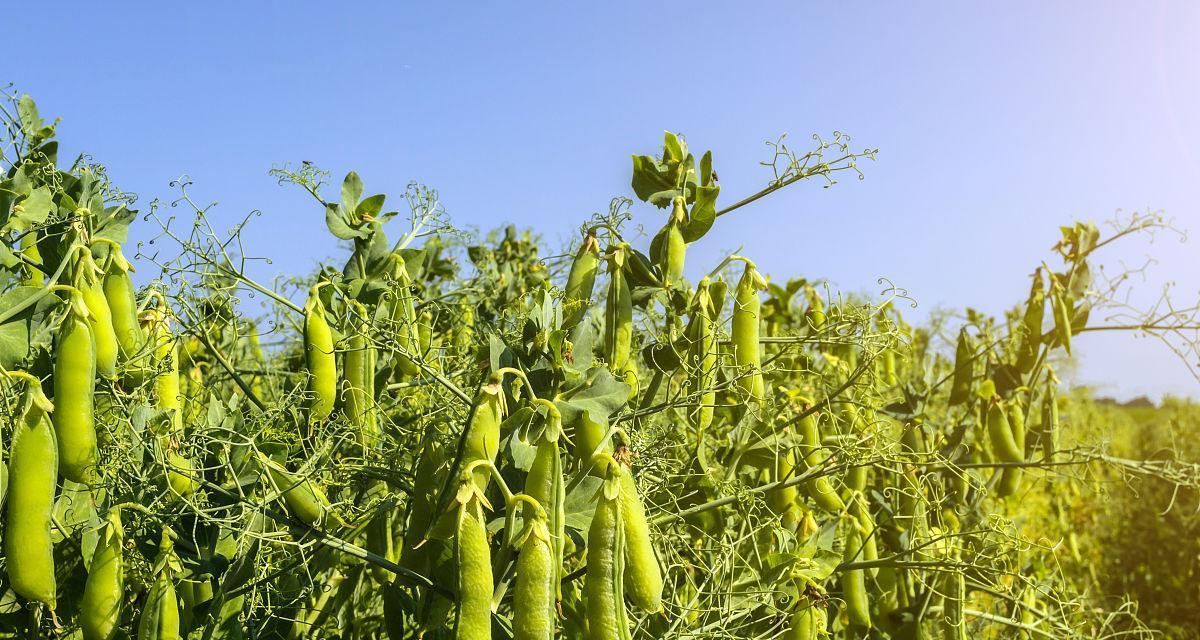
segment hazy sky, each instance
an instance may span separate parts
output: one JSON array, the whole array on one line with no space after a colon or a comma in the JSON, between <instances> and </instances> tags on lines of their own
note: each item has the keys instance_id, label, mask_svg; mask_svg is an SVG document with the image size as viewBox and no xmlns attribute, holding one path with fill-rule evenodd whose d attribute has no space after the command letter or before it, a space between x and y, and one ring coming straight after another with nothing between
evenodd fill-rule
<instances>
[{"instance_id":1,"label":"hazy sky","mask_svg":"<svg viewBox=\"0 0 1200 640\"><path fill-rule=\"evenodd\" d=\"M186 172L200 201L218 200L217 223L231 224L255 208L265 213L244 234L251 252L275 258L259 275L303 271L340 251L323 227L321 210L293 188L279 188L266 172L273 164L310 160L335 174L359 170L369 191L399 195L411 179L437 188L455 223L489 228L508 222L539 229L555 247L565 243L582 220L617 195L629 195L630 153L655 153L665 129L682 132L695 150L713 149L725 204L761 188L771 176L758 163L770 156L764 142L788 132L791 145L804 150L814 133L847 132L856 148L880 149L861 182L848 176L831 189L799 184L721 220L707 239L689 252L690 272L708 271L724 250L739 247L779 280L791 275L828 278L842 289L875 294L879 277L889 278L919 301L918 319L937 307L974 307L994 313L1024 298L1032 269L1049 255L1058 227L1080 217L1101 222L1121 211L1163 210L1183 228L1200 230L1200 2L1045 2L993 3L735 3L366 3L238 2L42 5L24 19L38 23L39 41L9 40L0 77L36 98L44 116L60 116L66 152L86 151L108 165L117 183L149 200L174 196L168 181ZM1121 397L1168 392L1200 396L1200 386L1178 359L1153 341L1116 333L1080 338L1079 380ZM1162 236L1154 244L1132 243L1102 255L1111 270L1159 257L1139 287L1150 300L1171 280L1178 300L1194 303L1200 292L1198 243ZM636 218L652 230L663 223L660 210L640 205Z\"/></svg>"}]
</instances>

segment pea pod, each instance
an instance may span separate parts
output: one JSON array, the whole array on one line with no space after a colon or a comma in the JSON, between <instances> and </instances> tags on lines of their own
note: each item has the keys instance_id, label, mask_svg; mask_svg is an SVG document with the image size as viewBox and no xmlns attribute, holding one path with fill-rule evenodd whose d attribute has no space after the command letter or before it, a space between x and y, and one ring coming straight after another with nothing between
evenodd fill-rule
<instances>
[{"instance_id":1,"label":"pea pod","mask_svg":"<svg viewBox=\"0 0 1200 640\"><path fill-rule=\"evenodd\" d=\"M817 640L820 636L825 635L827 620L824 608L820 605L805 597L793 612L789 620L789 627L779 639L784 640Z\"/></svg>"},{"instance_id":2,"label":"pea pod","mask_svg":"<svg viewBox=\"0 0 1200 640\"><path fill-rule=\"evenodd\" d=\"M949 404L953 406L966 402L971 394L971 385L974 375L974 350L965 326L960 330L957 342Z\"/></svg>"},{"instance_id":3,"label":"pea pod","mask_svg":"<svg viewBox=\"0 0 1200 640\"><path fill-rule=\"evenodd\" d=\"M863 535L863 540L861 560L866 561L873 561L879 559L878 544L879 535L865 495L860 491L855 491L850 498L851 513L857 520ZM878 575L878 568L868 569L872 576Z\"/></svg>"},{"instance_id":4,"label":"pea pod","mask_svg":"<svg viewBox=\"0 0 1200 640\"><path fill-rule=\"evenodd\" d=\"M847 613L850 623L856 626L870 628L872 624L870 613L870 605L866 589L865 574L864 569L842 569L840 580ZM844 542L843 562L849 563L862 561L863 537L859 524L853 520L848 520Z\"/></svg>"},{"instance_id":5,"label":"pea pod","mask_svg":"<svg viewBox=\"0 0 1200 640\"><path fill-rule=\"evenodd\" d=\"M698 405L691 413L698 443L703 440L703 435L711 424L713 418L716 400L715 384L718 367L716 334L713 319L714 313L709 278L703 278L699 283L691 305L691 317L687 331L689 361L691 365L689 372L690 387L693 393L699 393Z\"/></svg>"},{"instance_id":6,"label":"pea pod","mask_svg":"<svg viewBox=\"0 0 1200 640\"><path fill-rule=\"evenodd\" d=\"M42 392L37 379L31 377L25 393L22 416L15 426L9 464L9 483L6 524L4 539L9 584L17 594L29 600L44 603L53 611L56 601L55 565L51 533L51 522L59 469L58 448L54 429L48 413L55 409Z\"/></svg>"},{"instance_id":7,"label":"pea pod","mask_svg":"<svg viewBox=\"0 0 1200 640\"><path fill-rule=\"evenodd\" d=\"M259 460L266 471L271 484L277 492L281 494L291 515L310 526L324 526L327 522L341 524L340 518L332 512L330 504L322 489L309 478L300 478L264 454L259 453Z\"/></svg>"},{"instance_id":8,"label":"pea pod","mask_svg":"<svg viewBox=\"0 0 1200 640\"><path fill-rule=\"evenodd\" d=\"M119 346L108 302L104 294L102 282L98 274L102 273L92 257L90 250L82 250L78 267L79 274L76 280L76 287L81 292L84 303L88 311L87 320L95 343L96 359L96 367L98 374L107 379L115 379Z\"/></svg>"},{"instance_id":9,"label":"pea pod","mask_svg":"<svg viewBox=\"0 0 1200 640\"><path fill-rule=\"evenodd\" d=\"M147 320L148 334L152 350L154 369L157 372L154 379L155 398L157 407L169 415L172 433L179 434L183 429L183 418L181 397L180 356L178 336L173 334L170 327L169 312L161 295L151 291L151 296L158 296L159 306L147 311L144 316Z\"/></svg>"},{"instance_id":10,"label":"pea pod","mask_svg":"<svg viewBox=\"0 0 1200 640\"><path fill-rule=\"evenodd\" d=\"M628 246L623 243L612 249L608 259L610 282L606 305L605 328L605 354L610 368L614 373L623 374L628 368L633 331L631 294L625 274Z\"/></svg>"},{"instance_id":11,"label":"pea pod","mask_svg":"<svg viewBox=\"0 0 1200 640\"><path fill-rule=\"evenodd\" d=\"M435 421L426 426L414 476L412 500L409 504L402 552L399 557L401 566L422 574L428 573L430 550L440 544L436 539L418 546L434 521L439 489L444 478L443 469L447 463L445 450L438 438L441 431L441 424Z\"/></svg>"},{"instance_id":12,"label":"pea pod","mask_svg":"<svg viewBox=\"0 0 1200 640\"><path fill-rule=\"evenodd\" d=\"M168 487L175 498L187 499L191 497L199 487L199 482L196 477L198 473L190 459L175 450L171 450L166 456L167 470L166 474Z\"/></svg>"},{"instance_id":13,"label":"pea pod","mask_svg":"<svg viewBox=\"0 0 1200 640\"><path fill-rule=\"evenodd\" d=\"M87 310L79 293L72 293L69 311L59 330L55 355L53 382L56 411L52 415L59 451L60 473L67 479L81 483L90 483L94 477L98 454L93 401L96 370L95 346L91 329L86 319Z\"/></svg>"},{"instance_id":14,"label":"pea pod","mask_svg":"<svg viewBox=\"0 0 1200 640\"><path fill-rule=\"evenodd\" d=\"M145 602L138 622L137 640L182 640L179 603L173 578L181 569L178 558L175 556L168 529L164 529L160 546L160 551L153 570L155 578Z\"/></svg>"},{"instance_id":15,"label":"pea pod","mask_svg":"<svg viewBox=\"0 0 1200 640\"><path fill-rule=\"evenodd\" d=\"M942 618L942 640L967 640L964 613L965 591L965 575L961 572L952 572L946 579L947 584L944 589L945 595L945 614Z\"/></svg>"},{"instance_id":16,"label":"pea pod","mask_svg":"<svg viewBox=\"0 0 1200 640\"><path fill-rule=\"evenodd\" d=\"M817 414L813 413L804 417L798 424L801 440L800 446L802 455L797 458L798 467L802 473L820 466L825 460L828 454L822 447L820 433L817 421ZM839 513L846 507L827 476L821 476L802 483L802 487L818 507L829 513ZM806 410L808 403L802 403Z\"/></svg>"},{"instance_id":17,"label":"pea pod","mask_svg":"<svg viewBox=\"0 0 1200 640\"><path fill-rule=\"evenodd\" d=\"M126 360L131 359L140 350L143 337L137 318L137 306L134 287L129 273L134 269L122 254L119 246L113 245L104 265L105 269L102 283L102 287L107 304L110 310L112 323L120 354Z\"/></svg>"},{"instance_id":18,"label":"pea pod","mask_svg":"<svg viewBox=\"0 0 1200 640\"><path fill-rule=\"evenodd\" d=\"M20 244L21 254L36 264L42 264L42 258L38 245L39 233L35 230L30 230L21 236ZM29 264L24 264L23 269L25 276L21 281L22 286L42 288L45 283L45 277L41 270ZM18 203L14 208L16 212L23 208L23 203Z\"/></svg>"},{"instance_id":19,"label":"pea pod","mask_svg":"<svg viewBox=\"0 0 1200 640\"><path fill-rule=\"evenodd\" d=\"M516 584L513 594L513 640L550 640L554 637L556 592L560 579L558 567L561 566L546 518L541 515L534 515L530 519L519 545L519 553L516 565Z\"/></svg>"},{"instance_id":20,"label":"pea pod","mask_svg":"<svg viewBox=\"0 0 1200 640\"><path fill-rule=\"evenodd\" d=\"M687 221L686 200L681 196L676 196L673 201L672 211L666 226L660 233L661 240L662 266L664 285L669 288L677 286L683 280L687 243L682 230Z\"/></svg>"},{"instance_id":21,"label":"pea pod","mask_svg":"<svg viewBox=\"0 0 1200 640\"><path fill-rule=\"evenodd\" d=\"M587 312L589 303L592 295L600 260L599 253L599 246L594 230L589 230L585 235L582 243L572 263L566 285L563 301L563 315L562 328L568 331L580 322Z\"/></svg>"},{"instance_id":22,"label":"pea pod","mask_svg":"<svg viewBox=\"0 0 1200 640\"><path fill-rule=\"evenodd\" d=\"M993 451L997 458L1005 462L1024 462L1023 448L1018 447L1005 405L997 399L993 399L988 404L986 418L986 428Z\"/></svg>"},{"instance_id":23,"label":"pea pod","mask_svg":"<svg viewBox=\"0 0 1200 640\"><path fill-rule=\"evenodd\" d=\"M366 528L366 549L388 560L395 562L398 557L394 542L393 533L395 502L388 494L387 483L375 480L367 490L364 499L381 499ZM391 571L372 563L370 569L372 577L381 585L389 584L395 576Z\"/></svg>"},{"instance_id":24,"label":"pea pod","mask_svg":"<svg viewBox=\"0 0 1200 640\"><path fill-rule=\"evenodd\" d=\"M1046 391L1043 397L1041 426L1039 435L1045 461L1053 461L1058 448L1059 416L1059 410L1057 398L1057 384L1051 373L1046 385Z\"/></svg>"},{"instance_id":25,"label":"pea pod","mask_svg":"<svg viewBox=\"0 0 1200 640\"><path fill-rule=\"evenodd\" d=\"M325 316L325 307L319 296L319 289L327 283L322 282L313 287L304 309L304 344L306 363L308 370L308 397L309 419L313 423L322 421L329 417L334 407L337 389L337 372L332 331Z\"/></svg>"},{"instance_id":26,"label":"pea pod","mask_svg":"<svg viewBox=\"0 0 1200 640\"><path fill-rule=\"evenodd\" d=\"M455 537L455 555L457 566L457 585L458 603L455 621L455 640L488 640L491 636L491 601L493 593L493 577L487 532L480 498L473 493L477 490L472 487L470 498L460 506L457 530Z\"/></svg>"},{"instance_id":27,"label":"pea pod","mask_svg":"<svg viewBox=\"0 0 1200 640\"><path fill-rule=\"evenodd\" d=\"M476 399L476 404L468 428L462 462L464 468L474 462L482 460L491 463L495 461L499 449L500 427L504 414L504 398L501 384L502 378L499 374L493 376L482 388ZM472 470L476 485L481 491L486 489L492 478L491 471L483 465L478 465Z\"/></svg>"},{"instance_id":28,"label":"pea pod","mask_svg":"<svg viewBox=\"0 0 1200 640\"><path fill-rule=\"evenodd\" d=\"M1021 325L1021 334L1018 349L1017 369L1026 374L1031 371L1035 365L1040 348L1045 305L1045 287L1040 267L1035 272Z\"/></svg>"},{"instance_id":29,"label":"pea pod","mask_svg":"<svg viewBox=\"0 0 1200 640\"><path fill-rule=\"evenodd\" d=\"M109 511L97 545L93 553L81 603L79 620L84 640L112 640L116 634L125 597L124 588L124 561L123 556L124 532L119 511L115 509Z\"/></svg>"},{"instance_id":30,"label":"pea pod","mask_svg":"<svg viewBox=\"0 0 1200 640\"><path fill-rule=\"evenodd\" d=\"M745 268L735 289L731 333L733 348L734 363L741 371L738 383L751 401L763 402L765 390L761 366L760 334L761 302L758 293L765 285L754 264L744 258Z\"/></svg>"},{"instance_id":31,"label":"pea pod","mask_svg":"<svg viewBox=\"0 0 1200 640\"><path fill-rule=\"evenodd\" d=\"M399 252L392 252L388 257L393 285L390 319L396 347L390 351L396 367L406 376L417 376L421 370L415 359L419 347L418 320L415 303L415 297L412 292L413 284L405 262Z\"/></svg>"},{"instance_id":32,"label":"pea pod","mask_svg":"<svg viewBox=\"0 0 1200 640\"><path fill-rule=\"evenodd\" d=\"M662 609L663 578L655 549L652 542L643 504L635 480L627 463L629 453L618 450L617 472L620 484L620 518L623 528L624 550L624 590L635 607L645 612L656 612Z\"/></svg>"},{"instance_id":33,"label":"pea pod","mask_svg":"<svg viewBox=\"0 0 1200 640\"><path fill-rule=\"evenodd\" d=\"M370 326L366 308L356 301L350 305L353 310L351 321L352 329L344 359L345 389L342 396L344 410L350 423L359 431L360 444L367 449L373 448L378 441L380 435L374 405L374 376L376 359L375 350L370 337Z\"/></svg>"},{"instance_id":34,"label":"pea pod","mask_svg":"<svg viewBox=\"0 0 1200 640\"><path fill-rule=\"evenodd\" d=\"M790 521L796 517L798 509L797 504L799 497L799 487L793 484L789 486L772 490L766 493L766 501L768 508L775 514ZM786 480L795 476L795 452L788 447L776 453L775 471L772 480L777 481Z\"/></svg>"},{"instance_id":35,"label":"pea pod","mask_svg":"<svg viewBox=\"0 0 1200 640\"><path fill-rule=\"evenodd\" d=\"M615 462L608 458L603 486L598 493L598 503L589 527L588 542L586 553L584 592L586 601L587 640L630 640L630 635L623 594L624 554L624 527L621 520L623 511L620 500L621 484Z\"/></svg>"},{"instance_id":36,"label":"pea pod","mask_svg":"<svg viewBox=\"0 0 1200 640\"><path fill-rule=\"evenodd\" d=\"M1015 400L1009 404L1007 413L1015 446L1022 454L1021 461L1024 460L1025 443L1026 437L1025 414L1019 402ZM1022 469L1018 467L1010 467L1001 469L1001 475L996 494L1003 497L1013 496L1019 490L1022 474Z\"/></svg>"},{"instance_id":37,"label":"pea pod","mask_svg":"<svg viewBox=\"0 0 1200 640\"><path fill-rule=\"evenodd\" d=\"M1067 354L1071 355L1071 343L1073 328L1071 321L1071 313L1072 304L1067 294L1060 285L1054 287L1055 294L1052 299L1051 307L1055 323L1055 335Z\"/></svg>"},{"instance_id":38,"label":"pea pod","mask_svg":"<svg viewBox=\"0 0 1200 640\"><path fill-rule=\"evenodd\" d=\"M525 492L545 509L547 520L546 524L553 546L553 558L556 569L555 590L555 599L561 599L560 590L561 569L563 565L564 548L566 540L565 524L566 518L565 482L560 455L561 416L554 404L546 401L537 401L547 408L546 425L536 446L536 453L527 478Z\"/></svg>"}]
</instances>

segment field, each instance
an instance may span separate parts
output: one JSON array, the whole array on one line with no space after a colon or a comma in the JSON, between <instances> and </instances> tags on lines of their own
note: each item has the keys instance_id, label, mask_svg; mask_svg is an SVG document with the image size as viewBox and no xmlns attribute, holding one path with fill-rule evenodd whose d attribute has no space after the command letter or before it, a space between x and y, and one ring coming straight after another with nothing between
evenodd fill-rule
<instances>
[{"instance_id":1,"label":"field","mask_svg":"<svg viewBox=\"0 0 1200 640\"><path fill-rule=\"evenodd\" d=\"M273 171L280 183L312 195L310 218L344 243L343 261L265 284L246 274L255 253L233 229L218 229L183 184L171 209L138 210L95 160L59 158L55 127L27 96L12 96L2 112L6 137L0 141L0 497L4 502L0 637L163 638L589 638L1199 638L1200 408L1182 399L1126 407L1060 384L1055 372L1071 366L1072 340L1089 331L1124 331L1157 339L1197 369L1197 309L1184 303L1137 310L1121 303L1136 280L1095 268L1112 245L1171 228L1157 213L1069 225L1043 263L1030 265L1029 295L999 319L968 308L912 325L902 290L866 296L836 291L825 281L761 272L751 256L731 255L687 279L688 249L719 234L726 245L754 203L794 184L848 182L874 154L834 135L800 151L778 146L769 181L754 194L722 194L718 158L667 132L658 155L638 155L609 212L580 220L579 234L565 253L512 226L481 235L454 228L433 191L415 184L397 198L373 195L354 172L337 181L310 162ZM131 224L155 228L154 246L128 242Z\"/></svg>"}]
</instances>

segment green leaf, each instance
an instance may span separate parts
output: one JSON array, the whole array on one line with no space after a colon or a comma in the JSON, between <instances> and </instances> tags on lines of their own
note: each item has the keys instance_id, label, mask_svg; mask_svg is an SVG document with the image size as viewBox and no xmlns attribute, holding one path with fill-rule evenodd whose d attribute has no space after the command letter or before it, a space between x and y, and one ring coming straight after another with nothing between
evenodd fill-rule
<instances>
[{"instance_id":1,"label":"green leaf","mask_svg":"<svg viewBox=\"0 0 1200 640\"><path fill-rule=\"evenodd\" d=\"M38 187L30 192L29 196L19 203L23 207L22 211L13 215L10 222L13 228L25 230L44 222L53 208L52 193L48 187ZM64 199L69 198L64 195Z\"/></svg>"},{"instance_id":2,"label":"green leaf","mask_svg":"<svg viewBox=\"0 0 1200 640\"><path fill-rule=\"evenodd\" d=\"M326 204L326 224L331 234L340 239L346 240L364 237L370 232L365 228L354 229L348 223L341 207L337 205Z\"/></svg>"},{"instance_id":3,"label":"green leaf","mask_svg":"<svg viewBox=\"0 0 1200 640\"><path fill-rule=\"evenodd\" d=\"M20 96L18 103L17 111L22 130L28 137L35 137L43 128L43 121L38 112L35 102L28 94Z\"/></svg>"},{"instance_id":4,"label":"green leaf","mask_svg":"<svg viewBox=\"0 0 1200 640\"><path fill-rule=\"evenodd\" d=\"M676 195L682 195L676 188L674 172L666 164L661 164L651 156L635 156L633 158L633 168L632 187L635 193L640 200L654 204L662 209L668 207Z\"/></svg>"},{"instance_id":5,"label":"green leaf","mask_svg":"<svg viewBox=\"0 0 1200 640\"><path fill-rule=\"evenodd\" d=\"M361 201L354 210L357 218L363 220L377 217L382 210L386 197L384 194L378 194L369 197Z\"/></svg>"},{"instance_id":6,"label":"green leaf","mask_svg":"<svg viewBox=\"0 0 1200 640\"><path fill-rule=\"evenodd\" d=\"M16 368L19 363L26 359L30 351L32 328L32 320L40 303L32 305L0 325L0 367L8 369ZM20 286L0 295L0 309L7 310L15 307L29 298L42 292L42 288L36 287Z\"/></svg>"},{"instance_id":7,"label":"green leaf","mask_svg":"<svg viewBox=\"0 0 1200 640\"><path fill-rule=\"evenodd\" d=\"M716 201L720 189L719 185L696 187L696 197L687 221L682 230L684 238L689 243L694 242L704 236L710 229L715 221L716 213Z\"/></svg>"},{"instance_id":8,"label":"green leaf","mask_svg":"<svg viewBox=\"0 0 1200 640\"><path fill-rule=\"evenodd\" d=\"M345 212L352 212L356 211L358 203L363 193L363 185L360 177L356 172L350 171L344 179L341 191L341 199L342 207Z\"/></svg>"}]
</instances>

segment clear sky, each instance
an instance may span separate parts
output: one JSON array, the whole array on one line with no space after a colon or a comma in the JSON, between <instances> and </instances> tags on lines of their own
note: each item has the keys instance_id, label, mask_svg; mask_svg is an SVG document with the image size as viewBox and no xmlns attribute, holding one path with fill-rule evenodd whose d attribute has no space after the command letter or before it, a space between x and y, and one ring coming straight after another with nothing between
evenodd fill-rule
<instances>
[{"instance_id":1,"label":"clear sky","mask_svg":"<svg viewBox=\"0 0 1200 640\"><path fill-rule=\"evenodd\" d=\"M726 204L762 187L770 176L757 163L770 155L763 142L786 132L793 146L805 148L812 133L847 132L856 146L881 149L862 182L847 177L832 189L800 184L721 220L707 240L688 254L691 271L707 271L722 252L739 246L779 280L791 275L826 277L845 290L875 293L881 275L906 288L919 302L918 317L937 307L972 306L995 313L1025 297L1029 274L1056 240L1057 226L1081 217L1105 221L1118 211L1162 210L1196 234L1200 226L1200 2L1143 2L865 3L739 2L646 3L305 3L301 2L45 3L22 17L39 40L8 39L0 76L36 98L44 116L60 116L66 152L87 151L109 166L117 183L143 198L172 198L169 180L187 172L198 200L218 200L217 222L230 224L254 208L264 212L245 235L251 252L276 259L260 276L307 270L340 250L323 228L321 211L293 188L281 188L266 174L271 165L308 159L340 176L355 168L370 191L400 194L411 179L438 189L454 223L488 228L509 222L538 229L555 247L564 244L582 219L617 195L629 195L630 153L655 153L664 129L682 132L694 149L713 149ZM1080 338L1081 365L1075 378L1121 397L1168 392L1200 396L1200 386L1178 359L1154 342L1115 334ZM1152 298L1168 280L1177 282L1175 297L1194 302L1200 289L1197 243L1163 238L1104 255L1111 269L1159 256L1141 288ZM635 213L652 230L662 223L662 212L644 205Z\"/></svg>"}]
</instances>

